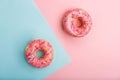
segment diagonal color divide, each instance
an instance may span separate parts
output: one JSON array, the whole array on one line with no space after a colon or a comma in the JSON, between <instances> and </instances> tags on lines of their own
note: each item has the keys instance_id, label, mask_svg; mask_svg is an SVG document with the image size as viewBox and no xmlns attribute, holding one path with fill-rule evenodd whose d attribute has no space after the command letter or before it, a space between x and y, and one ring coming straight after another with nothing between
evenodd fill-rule
<instances>
[{"instance_id":1,"label":"diagonal color divide","mask_svg":"<svg viewBox=\"0 0 120 80\"><path fill-rule=\"evenodd\" d=\"M44 18L37 8L33 0L0 0L0 58L0 79L3 80L9 80L7 79L16 80L41 80L47 77L62 67L70 61L70 59L61 45L59 41L54 34ZM38 69L30 66L25 59L25 48L30 41L34 39L44 39L48 41L53 45L54 49L54 60L50 66L46 68L42 69Z\"/></svg>"}]
</instances>

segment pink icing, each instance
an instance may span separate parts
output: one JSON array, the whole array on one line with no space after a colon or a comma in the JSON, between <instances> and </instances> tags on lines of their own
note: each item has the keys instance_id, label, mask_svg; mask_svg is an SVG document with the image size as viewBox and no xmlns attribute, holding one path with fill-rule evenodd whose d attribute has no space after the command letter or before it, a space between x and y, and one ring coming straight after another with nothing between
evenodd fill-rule
<instances>
[{"instance_id":1,"label":"pink icing","mask_svg":"<svg viewBox=\"0 0 120 80\"><path fill-rule=\"evenodd\" d=\"M77 37L81 37L87 34L88 34L89 30L90 31L92 24L92 20L90 16L87 12L82 9L74 9L67 11L64 17L63 22L63 26L65 31L71 35Z\"/></svg>"},{"instance_id":2,"label":"pink icing","mask_svg":"<svg viewBox=\"0 0 120 80\"><path fill-rule=\"evenodd\" d=\"M48 66L48 64L49 66L52 61L53 59L54 54L53 56L54 52L53 48L50 43L44 40L34 40L32 41L28 44L28 45L26 49L26 58L28 62L28 63L37 68L43 68ZM43 51L44 55L42 58L38 58L36 55L36 52L40 50L41 51Z\"/></svg>"}]
</instances>

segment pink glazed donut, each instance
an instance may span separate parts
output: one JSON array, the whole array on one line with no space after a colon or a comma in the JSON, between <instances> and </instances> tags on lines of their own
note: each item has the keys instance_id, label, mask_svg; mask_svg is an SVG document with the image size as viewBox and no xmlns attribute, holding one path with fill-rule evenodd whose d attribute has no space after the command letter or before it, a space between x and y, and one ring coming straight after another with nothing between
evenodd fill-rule
<instances>
[{"instance_id":1,"label":"pink glazed donut","mask_svg":"<svg viewBox=\"0 0 120 80\"><path fill-rule=\"evenodd\" d=\"M90 16L85 10L76 8L77 9L74 9L67 11L63 19L63 27L66 32L71 35L75 37L82 37L86 35L86 33L87 35L90 30L92 25L92 20Z\"/></svg>"},{"instance_id":2,"label":"pink glazed donut","mask_svg":"<svg viewBox=\"0 0 120 80\"><path fill-rule=\"evenodd\" d=\"M51 61L52 63L54 51L52 45L48 42L44 40L34 40L32 41L28 44L28 45L26 49L26 58L29 64L37 68L43 68L48 66L49 64L50 66ZM43 51L44 55L43 57L39 58L36 56L36 52L39 51Z\"/></svg>"}]
</instances>

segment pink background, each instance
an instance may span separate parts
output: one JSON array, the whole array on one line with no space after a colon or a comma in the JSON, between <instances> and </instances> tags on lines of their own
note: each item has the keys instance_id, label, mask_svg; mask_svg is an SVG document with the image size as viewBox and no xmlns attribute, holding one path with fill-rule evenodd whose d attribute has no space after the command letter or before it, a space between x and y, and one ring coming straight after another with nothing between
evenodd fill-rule
<instances>
[{"instance_id":1,"label":"pink background","mask_svg":"<svg viewBox=\"0 0 120 80\"><path fill-rule=\"evenodd\" d=\"M38 6L40 10L43 14L51 27L55 33L65 49L72 60L69 64L62 68L46 79L47 80L58 80L56 79L63 80L120 80L120 8L120 0L35 0L35 1ZM88 35L82 38L75 38L68 35L62 30L62 28L61 24L62 18L66 10L70 9L73 8L82 8L86 10L91 16L93 21L93 24L92 29Z\"/></svg>"}]
</instances>

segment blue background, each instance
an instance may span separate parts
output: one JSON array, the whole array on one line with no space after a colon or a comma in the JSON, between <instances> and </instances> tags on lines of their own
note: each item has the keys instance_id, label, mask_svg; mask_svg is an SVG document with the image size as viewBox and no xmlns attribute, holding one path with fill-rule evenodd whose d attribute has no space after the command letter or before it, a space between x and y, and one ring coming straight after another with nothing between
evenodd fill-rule
<instances>
[{"instance_id":1,"label":"blue background","mask_svg":"<svg viewBox=\"0 0 120 80\"><path fill-rule=\"evenodd\" d=\"M0 0L0 80L4 79L5 80L7 79L12 80L14 79L19 80L40 80L44 79L70 61L70 59L63 48L53 32L52 31L48 25L46 21L42 15L37 8L33 0ZM32 40L34 40L35 39L43 39L47 40L53 45L54 49L54 59L52 63L49 67L42 69L38 69L33 67L28 64L25 58L25 49L28 43ZM49 13L49 10L48 11Z\"/></svg>"}]
</instances>

